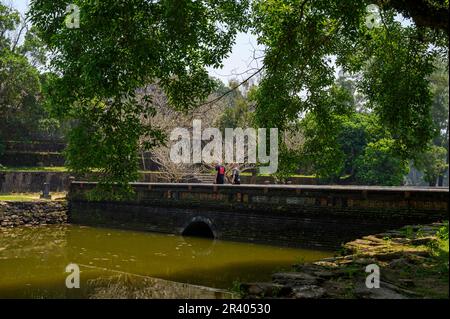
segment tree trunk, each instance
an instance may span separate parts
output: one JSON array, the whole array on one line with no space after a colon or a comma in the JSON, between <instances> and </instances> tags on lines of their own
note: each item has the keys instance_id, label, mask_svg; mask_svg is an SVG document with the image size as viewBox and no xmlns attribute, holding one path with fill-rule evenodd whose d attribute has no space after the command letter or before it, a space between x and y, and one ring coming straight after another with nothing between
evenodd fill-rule
<instances>
[{"instance_id":1,"label":"tree trunk","mask_svg":"<svg viewBox=\"0 0 450 319\"><path fill-rule=\"evenodd\" d=\"M434 178L429 181L429 186L431 187L435 187L436 185L436 183L437 177Z\"/></svg>"},{"instance_id":2,"label":"tree trunk","mask_svg":"<svg viewBox=\"0 0 450 319\"><path fill-rule=\"evenodd\" d=\"M438 178L438 186L441 187L443 186L444 176L441 174Z\"/></svg>"},{"instance_id":3,"label":"tree trunk","mask_svg":"<svg viewBox=\"0 0 450 319\"><path fill-rule=\"evenodd\" d=\"M143 169L143 171L146 171L146 165L145 161L144 152L141 152L141 157Z\"/></svg>"}]
</instances>

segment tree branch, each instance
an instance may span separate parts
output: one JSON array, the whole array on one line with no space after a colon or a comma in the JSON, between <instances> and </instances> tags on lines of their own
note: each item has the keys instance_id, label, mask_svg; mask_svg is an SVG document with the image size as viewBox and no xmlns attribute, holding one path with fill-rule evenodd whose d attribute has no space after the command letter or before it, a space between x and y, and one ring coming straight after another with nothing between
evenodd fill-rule
<instances>
[{"instance_id":1,"label":"tree branch","mask_svg":"<svg viewBox=\"0 0 450 319\"><path fill-rule=\"evenodd\" d=\"M412 19L418 27L425 27L445 32L448 36L449 31L448 28L449 11L448 4L444 5L444 1L430 0L376 0L375 3L384 9L393 9Z\"/></svg>"},{"instance_id":2,"label":"tree branch","mask_svg":"<svg viewBox=\"0 0 450 319\"><path fill-rule=\"evenodd\" d=\"M257 70L257 71L247 78L241 82L236 86L232 88L226 92L222 94L218 97L210 101L204 103L197 106L197 108L200 107L211 104L213 104L219 101L229 94L233 92L240 87L246 83L255 76L263 71L264 67L263 65L262 67Z\"/></svg>"}]
</instances>

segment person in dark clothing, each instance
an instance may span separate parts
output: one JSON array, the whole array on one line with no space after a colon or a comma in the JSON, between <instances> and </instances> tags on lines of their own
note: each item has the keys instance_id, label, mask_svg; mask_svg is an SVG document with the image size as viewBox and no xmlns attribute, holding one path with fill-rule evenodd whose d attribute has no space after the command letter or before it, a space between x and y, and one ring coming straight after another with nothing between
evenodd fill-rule
<instances>
[{"instance_id":1,"label":"person in dark clothing","mask_svg":"<svg viewBox=\"0 0 450 319\"><path fill-rule=\"evenodd\" d=\"M224 184L225 178L225 167L223 165L219 164L215 166L215 169L217 173L216 176L216 184Z\"/></svg>"},{"instance_id":2,"label":"person in dark clothing","mask_svg":"<svg viewBox=\"0 0 450 319\"><path fill-rule=\"evenodd\" d=\"M231 183L236 185L240 185L240 175L239 166L238 164L234 164L232 171L232 174Z\"/></svg>"}]
</instances>

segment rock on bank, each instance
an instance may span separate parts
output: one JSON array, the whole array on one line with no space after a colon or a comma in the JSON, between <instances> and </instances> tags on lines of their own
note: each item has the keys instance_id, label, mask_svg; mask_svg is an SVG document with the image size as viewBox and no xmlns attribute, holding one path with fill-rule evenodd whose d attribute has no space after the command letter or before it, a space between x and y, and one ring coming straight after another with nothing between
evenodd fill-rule
<instances>
[{"instance_id":1,"label":"rock on bank","mask_svg":"<svg viewBox=\"0 0 450 319\"><path fill-rule=\"evenodd\" d=\"M34 226L52 224L62 224L67 222L67 203L63 201L21 202L16 202L0 201L0 228L10 228L20 226Z\"/></svg>"}]
</instances>

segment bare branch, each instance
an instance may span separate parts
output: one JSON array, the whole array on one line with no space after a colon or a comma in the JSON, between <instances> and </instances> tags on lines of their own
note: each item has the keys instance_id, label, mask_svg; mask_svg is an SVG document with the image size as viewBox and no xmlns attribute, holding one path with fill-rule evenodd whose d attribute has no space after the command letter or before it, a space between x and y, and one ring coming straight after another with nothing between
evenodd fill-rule
<instances>
[{"instance_id":1,"label":"bare branch","mask_svg":"<svg viewBox=\"0 0 450 319\"><path fill-rule=\"evenodd\" d=\"M228 95L229 94L233 92L246 83L251 79L263 71L264 67L263 65L261 68L260 68L254 73L241 82L236 86L232 88L226 92L222 94L218 97L212 100L199 105L196 107L201 107L207 105L213 104L218 102Z\"/></svg>"}]
</instances>

